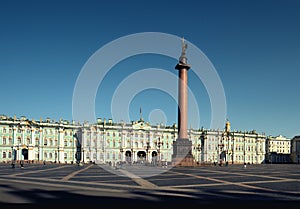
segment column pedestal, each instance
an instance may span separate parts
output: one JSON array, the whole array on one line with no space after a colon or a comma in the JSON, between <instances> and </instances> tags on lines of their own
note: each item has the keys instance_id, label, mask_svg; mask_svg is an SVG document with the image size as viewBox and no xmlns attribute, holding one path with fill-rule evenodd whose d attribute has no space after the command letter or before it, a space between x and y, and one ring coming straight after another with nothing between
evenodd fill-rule
<instances>
[{"instance_id":1,"label":"column pedestal","mask_svg":"<svg viewBox=\"0 0 300 209\"><path fill-rule=\"evenodd\" d=\"M173 147L172 164L174 166L196 166L196 163L194 158L192 154L192 143L189 139L185 139L179 138L173 143Z\"/></svg>"}]
</instances>

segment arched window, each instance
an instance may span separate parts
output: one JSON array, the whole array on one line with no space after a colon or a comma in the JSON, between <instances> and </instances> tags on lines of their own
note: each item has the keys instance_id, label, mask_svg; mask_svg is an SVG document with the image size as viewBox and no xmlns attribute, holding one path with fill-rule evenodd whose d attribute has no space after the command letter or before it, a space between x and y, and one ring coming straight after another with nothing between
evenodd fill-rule
<instances>
[{"instance_id":1,"label":"arched window","mask_svg":"<svg viewBox=\"0 0 300 209\"><path fill-rule=\"evenodd\" d=\"M49 153L49 158L52 159L52 153Z\"/></svg>"},{"instance_id":2,"label":"arched window","mask_svg":"<svg viewBox=\"0 0 300 209\"><path fill-rule=\"evenodd\" d=\"M3 158L6 158L6 152L3 152Z\"/></svg>"},{"instance_id":3,"label":"arched window","mask_svg":"<svg viewBox=\"0 0 300 209\"><path fill-rule=\"evenodd\" d=\"M47 158L47 154L48 153L44 152L44 157Z\"/></svg>"}]
</instances>

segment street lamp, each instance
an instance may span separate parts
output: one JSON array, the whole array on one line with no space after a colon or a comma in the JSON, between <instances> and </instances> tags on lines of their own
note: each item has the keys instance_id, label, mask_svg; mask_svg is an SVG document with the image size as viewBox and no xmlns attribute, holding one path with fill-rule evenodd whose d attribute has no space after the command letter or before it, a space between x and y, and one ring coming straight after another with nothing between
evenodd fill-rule
<instances>
[{"instance_id":1,"label":"street lamp","mask_svg":"<svg viewBox=\"0 0 300 209\"><path fill-rule=\"evenodd\" d=\"M149 142L145 143L147 144L146 147L146 161L148 164L149 160L149 152L148 154L150 147L151 149L150 144Z\"/></svg>"},{"instance_id":2,"label":"street lamp","mask_svg":"<svg viewBox=\"0 0 300 209\"><path fill-rule=\"evenodd\" d=\"M159 136L157 145L158 149L158 162L160 166L161 163L161 157L160 153L161 141Z\"/></svg>"},{"instance_id":3,"label":"street lamp","mask_svg":"<svg viewBox=\"0 0 300 209\"><path fill-rule=\"evenodd\" d=\"M199 166L200 164L200 153L199 153L201 150L201 145L199 143L197 147L198 160Z\"/></svg>"}]
</instances>

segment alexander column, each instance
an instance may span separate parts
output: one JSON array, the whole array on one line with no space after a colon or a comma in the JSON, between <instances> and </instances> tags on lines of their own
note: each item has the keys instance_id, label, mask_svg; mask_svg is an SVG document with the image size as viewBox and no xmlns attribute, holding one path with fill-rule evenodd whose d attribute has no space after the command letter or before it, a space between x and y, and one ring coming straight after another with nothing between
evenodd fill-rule
<instances>
[{"instance_id":1,"label":"alexander column","mask_svg":"<svg viewBox=\"0 0 300 209\"><path fill-rule=\"evenodd\" d=\"M186 53L187 45L182 38L182 51L181 55L179 59L179 63L176 65L175 69L177 69L179 73L178 86L178 138L174 141L173 146L173 152L172 159L173 165L190 166L194 166L194 159L191 153L192 147L192 142L188 138L187 130L188 114L188 70L192 67L187 64L187 60Z\"/></svg>"}]
</instances>

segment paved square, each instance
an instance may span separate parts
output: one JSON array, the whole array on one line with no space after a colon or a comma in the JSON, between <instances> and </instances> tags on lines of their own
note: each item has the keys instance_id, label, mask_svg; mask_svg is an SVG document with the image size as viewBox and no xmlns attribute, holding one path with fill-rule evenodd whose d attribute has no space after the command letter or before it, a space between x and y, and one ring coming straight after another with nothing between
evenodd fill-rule
<instances>
[{"instance_id":1,"label":"paved square","mask_svg":"<svg viewBox=\"0 0 300 209\"><path fill-rule=\"evenodd\" d=\"M22 169L18 164L14 169L8 164L0 164L0 203L68 203L72 204L83 203L97 203L112 206L116 204L134 208L142 205L151 207L184 205L190 207L200 207L200 205L227 205L238 206L247 204L263 204L274 207L282 204L299 206L300 200L300 165L290 164L273 164L249 165L245 168L241 165L230 165L226 167L214 166L208 166L187 168L183 167L169 168L152 167L137 165L132 166L126 165L119 169L105 165L87 165L79 166L75 165L55 164L40 165L36 164L26 164Z\"/></svg>"}]
</instances>

